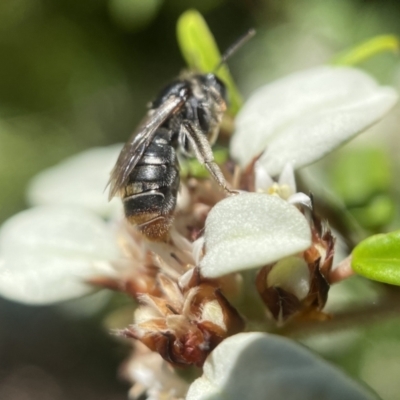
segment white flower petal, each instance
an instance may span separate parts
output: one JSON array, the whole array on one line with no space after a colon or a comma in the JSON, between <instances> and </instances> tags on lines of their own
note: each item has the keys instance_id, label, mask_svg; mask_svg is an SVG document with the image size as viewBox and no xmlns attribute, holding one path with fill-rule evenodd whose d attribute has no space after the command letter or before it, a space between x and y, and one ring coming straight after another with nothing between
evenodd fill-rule
<instances>
[{"instance_id":1,"label":"white flower petal","mask_svg":"<svg viewBox=\"0 0 400 400\"><path fill-rule=\"evenodd\" d=\"M279 177L278 184L281 186L286 185L289 187L292 194L296 193L297 190L296 185L295 176L293 166L289 161L288 163L286 163Z\"/></svg>"},{"instance_id":2,"label":"white flower petal","mask_svg":"<svg viewBox=\"0 0 400 400\"><path fill-rule=\"evenodd\" d=\"M256 161L254 169L255 175L255 191L264 191L271 187L274 183L274 181L271 176L270 176L266 170L263 165Z\"/></svg>"},{"instance_id":3,"label":"white flower petal","mask_svg":"<svg viewBox=\"0 0 400 400\"><path fill-rule=\"evenodd\" d=\"M310 197L305 194L301 192L298 192L289 197L287 201L291 204L301 204L311 209L312 207L312 202Z\"/></svg>"},{"instance_id":4,"label":"white flower petal","mask_svg":"<svg viewBox=\"0 0 400 400\"><path fill-rule=\"evenodd\" d=\"M255 92L243 107L236 120L236 130L231 142L231 154L244 167L255 157L265 150L259 161L273 177L280 173L288 161L296 168L312 163L382 118L394 105L398 97L393 88L379 86L368 74L353 68L324 66L296 73L265 86Z\"/></svg>"},{"instance_id":5,"label":"white flower petal","mask_svg":"<svg viewBox=\"0 0 400 400\"><path fill-rule=\"evenodd\" d=\"M337 400L345 399L360 400L371 400L377 398L343 373L314 355L303 347L288 339L278 336L259 333L242 333L231 337L223 341L208 357L203 368L203 376L195 381L190 387L186 399L191 400L240 400L250 398L254 400L263 400L267 399L280 400L307 400L314 399Z\"/></svg>"},{"instance_id":6,"label":"white flower petal","mask_svg":"<svg viewBox=\"0 0 400 400\"><path fill-rule=\"evenodd\" d=\"M203 248L204 244L204 238L205 237L201 236L199 238L192 243L192 252L195 264L196 265L198 265L200 260L202 257Z\"/></svg>"},{"instance_id":7,"label":"white flower petal","mask_svg":"<svg viewBox=\"0 0 400 400\"><path fill-rule=\"evenodd\" d=\"M178 280L179 287L182 289L183 288L187 288L193 276L194 271L195 273L195 268L191 268L180 276Z\"/></svg>"},{"instance_id":8,"label":"white flower petal","mask_svg":"<svg viewBox=\"0 0 400 400\"><path fill-rule=\"evenodd\" d=\"M267 276L267 287L279 287L290 293L294 294L299 300L303 300L308 294L310 287L310 273L307 262L303 258L292 256L283 259L277 262Z\"/></svg>"},{"instance_id":9,"label":"white flower petal","mask_svg":"<svg viewBox=\"0 0 400 400\"><path fill-rule=\"evenodd\" d=\"M110 268L109 261L120 256L114 235L108 225L97 216L86 210L76 207L44 207L30 209L20 213L13 217L4 224L0 230L0 295L13 300L33 304L45 304L79 297L94 290L93 286L83 283L87 279L106 268Z\"/></svg>"},{"instance_id":10,"label":"white flower petal","mask_svg":"<svg viewBox=\"0 0 400 400\"><path fill-rule=\"evenodd\" d=\"M206 253L200 264L202 275L208 277L217 277L234 272L247 269L256 268L307 249L311 244L311 232L307 221L298 209L276 196L252 193L246 193L230 197L218 203L210 212L207 218L205 228L205 239Z\"/></svg>"},{"instance_id":11,"label":"white flower petal","mask_svg":"<svg viewBox=\"0 0 400 400\"><path fill-rule=\"evenodd\" d=\"M209 321L226 331L227 329L226 325L224 320L225 318L224 312L218 300L207 301L202 308L201 321Z\"/></svg>"},{"instance_id":12,"label":"white flower petal","mask_svg":"<svg viewBox=\"0 0 400 400\"><path fill-rule=\"evenodd\" d=\"M108 191L106 187L111 171L115 163L121 149L120 144L102 148L94 148L71 157L63 161L59 164L42 172L33 178L28 189L28 200L31 205L75 205L87 208L103 216L109 217L111 216L122 215L122 205L120 200L115 198L108 202Z\"/></svg>"}]
</instances>

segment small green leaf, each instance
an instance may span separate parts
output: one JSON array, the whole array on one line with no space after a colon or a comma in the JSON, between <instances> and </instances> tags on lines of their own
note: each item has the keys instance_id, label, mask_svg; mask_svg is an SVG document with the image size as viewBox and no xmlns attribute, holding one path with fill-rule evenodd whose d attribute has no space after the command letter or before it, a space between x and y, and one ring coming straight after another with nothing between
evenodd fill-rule
<instances>
[{"instance_id":1,"label":"small green leaf","mask_svg":"<svg viewBox=\"0 0 400 400\"><path fill-rule=\"evenodd\" d=\"M331 64L336 65L341 65L350 66L358 64L380 53L389 51L397 53L399 50L399 40L396 36L392 35L380 35L372 38L362 43L357 46L343 52L336 56L331 62Z\"/></svg>"},{"instance_id":2,"label":"small green leaf","mask_svg":"<svg viewBox=\"0 0 400 400\"><path fill-rule=\"evenodd\" d=\"M181 52L185 60L189 67L202 73L213 72L221 60L221 55L214 38L205 21L201 14L195 10L188 10L181 15L177 24L177 37ZM224 65L216 71L218 76L227 86L229 96L230 110L232 114L236 114L242 103L241 97L237 89L226 65Z\"/></svg>"},{"instance_id":3,"label":"small green leaf","mask_svg":"<svg viewBox=\"0 0 400 400\"><path fill-rule=\"evenodd\" d=\"M400 230L385 234L380 234L372 236L363 241L353 250L352 257L352 267L357 273L370 279L395 285L400 285Z\"/></svg>"}]
</instances>

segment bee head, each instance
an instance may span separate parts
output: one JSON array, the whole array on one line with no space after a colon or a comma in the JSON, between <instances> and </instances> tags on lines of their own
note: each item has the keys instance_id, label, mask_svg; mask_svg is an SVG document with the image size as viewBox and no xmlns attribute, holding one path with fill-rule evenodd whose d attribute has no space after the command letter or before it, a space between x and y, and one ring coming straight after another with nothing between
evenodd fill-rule
<instances>
[{"instance_id":1,"label":"bee head","mask_svg":"<svg viewBox=\"0 0 400 400\"><path fill-rule=\"evenodd\" d=\"M212 89L218 93L219 93L223 100L227 103L228 99L227 98L227 94L226 85L213 73L207 73L209 74L200 75L199 78L200 82L205 86L210 89Z\"/></svg>"}]
</instances>

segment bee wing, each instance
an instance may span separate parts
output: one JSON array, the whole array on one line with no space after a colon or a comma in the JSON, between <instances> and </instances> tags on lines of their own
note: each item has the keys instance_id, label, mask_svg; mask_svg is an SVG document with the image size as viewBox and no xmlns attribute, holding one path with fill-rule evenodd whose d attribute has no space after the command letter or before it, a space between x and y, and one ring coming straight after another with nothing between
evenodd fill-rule
<instances>
[{"instance_id":1,"label":"bee wing","mask_svg":"<svg viewBox=\"0 0 400 400\"><path fill-rule=\"evenodd\" d=\"M158 108L148 114L133 134L128 142L124 146L111 173L110 179L107 185L110 185L109 200L116 195L120 189L124 187L128 181L129 175L142 157L146 149L152 141L157 130L166 120L170 116L179 110L184 103L184 98L176 96L171 96Z\"/></svg>"}]
</instances>

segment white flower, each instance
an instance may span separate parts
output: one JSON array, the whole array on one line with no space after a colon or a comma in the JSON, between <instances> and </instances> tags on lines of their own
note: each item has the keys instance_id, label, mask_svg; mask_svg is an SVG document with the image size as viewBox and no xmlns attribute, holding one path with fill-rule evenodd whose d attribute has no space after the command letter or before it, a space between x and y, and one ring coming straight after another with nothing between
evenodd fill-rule
<instances>
[{"instance_id":1,"label":"white flower","mask_svg":"<svg viewBox=\"0 0 400 400\"><path fill-rule=\"evenodd\" d=\"M370 400L378 398L350 379L340 371L331 366L326 362L316 357L304 348L285 338L261 333L241 333L226 339L211 353L203 367L203 376L195 381L190 387L186 400L204 400L208 399L219 400L227 399L232 400L240 400L248 398L255 400L263 400L267 399L282 400L292 399L301 400L318 399L335 400L339 399Z\"/></svg>"},{"instance_id":2,"label":"white flower","mask_svg":"<svg viewBox=\"0 0 400 400\"><path fill-rule=\"evenodd\" d=\"M303 193L297 192L294 171L291 163L287 163L280 174L278 180L274 181L267 171L264 165L257 161L255 164L255 191L272 195L276 195L287 201L291 204L302 204L311 209L312 206L310 197Z\"/></svg>"},{"instance_id":3,"label":"white flower","mask_svg":"<svg viewBox=\"0 0 400 400\"><path fill-rule=\"evenodd\" d=\"M118 144L112 146L101 148L94 148L71 157L63 161L57 165L42 172L35 176L30 183L27 193L28 202L33 206L42 205L75 205L87 208L104 217L121 217L123 214L121 202L116 197L108 202L108 191L106 188L109 174L117 159L122 146Z\"/></svg>"},{"instance_id":4,"label":"white flower","mask_svg":"<svg viewBox=\"0 0 400 400\"><path fill-rule=\"evenodd\" d=\"M8 220L0 229L0 295L13 300L33 304L46 304L79 297L94 291L95 287L86 283L90 278L101 275L114 275L112 262L121 257L113 222L105 222L102 217L122 218L122 206L116 199L109 204L105 190L110 170L118 155L121 145L116 145L105 148L92 149L72 157L54 167L44 171L35 177L29 186L27 196L30 203L36 206L18 214Z\"/></svg>"},{"instance_id":5,"label":"white flower","mask_svg":"<svg viewBox=\"0 0 400 400\"><path fill-rule=\"evenodd\" d=\"M84 282L94 275L108 274L111 269L110 261L120 256L115 237L107 223L90 211L76 206L43 206L30 209L18 214L6 222L2 227L0 233L0 291L1 295L15 301L34 304L45 304L69 299L82 296L93 291L94 287Z\"/></svg>"},{"instance_id":6,"label":"white flower","mask_svg":"<svg viewBox=\"0 0 400 400\"><path fill-rule=\"evenodd\" d=\"M253 193L244 193L226 199L218 203L210 212L207 218L205 228L205 255L200 264L202 274L207 277L216 277L242 270L260 267L305 250L311 245L311 232L308 222L298 209L279 197Z\"/></svg>"},{"instance_id":7,"label":"white flower","mask_svg":"<svg viewBox=\"0 0 400 400\"><path fill-rule=\"evenodd\" d=\"M286 164L291 161L296 169L316 161L340 145L366 129L384 116L396 103L398 96L394 89L380 86L367 74L355 68L322 66L295 73L258 89L244 105L236 119L236 130L231 141L231 155L244 167L255 157L263 153L259 161L270 175L277 176Z\"/></svg>"}]
</instances>

